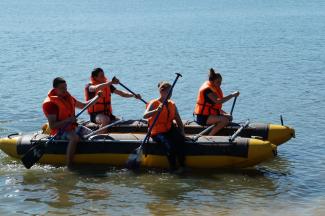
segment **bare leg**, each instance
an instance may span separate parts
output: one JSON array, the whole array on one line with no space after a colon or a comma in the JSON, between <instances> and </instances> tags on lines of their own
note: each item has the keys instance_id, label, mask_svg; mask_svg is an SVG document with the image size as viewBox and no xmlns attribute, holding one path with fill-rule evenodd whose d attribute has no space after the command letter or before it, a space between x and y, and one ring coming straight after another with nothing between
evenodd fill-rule
<instances>
[{"instance_id":1,"label":"bare leg","mask_svg":"<svg viewBox=\"0 0 325 216\"><path fill-rule=\"evenodd\" d=\"M228 118L228 119L230 123L233 119L233 118L230 114L226 113L225 113L221 115L227 118Z\"/></svg>"},{"instance_id":2,"label":"bare leg","mask_svg":"<svg viewBox=\"0 0 325 216\"><path fill-rule=\"evenodd\" d=\"M70 168L73 162L74 155L76 150L77 144L80 140L79 136L74 132L70 132L72 133L69 133L68 137L69 141L67 149L66 157L67 159L67 166Z\"/></svg>"},{"instance_id":3,"label":"bare leg","mask_svg":"<svg viewBox=\"0 0 325 216\"><path fill-rule=\"evenodd\" d=\"M109 116L104 114L97 114L96 117L96 123L100 125L100 129L101 128L111 123L111 120ZM103 130L105 131L101 131L101 133L108 133L108 130Z\"/></svg>"},{"instance_id":4,"label":"bare leg","mask_svg":"<svg viewBox=\"0 0 325 216\"><path fill-rule=\"evenodd\" d=\"M210 125L215 124L215 125L208 135L212 136L215 135L223 128L227 125L229 124L229 119L226 117L222 115L210 115L207 120L207 124Z\"/></svg>"}]
</instances>

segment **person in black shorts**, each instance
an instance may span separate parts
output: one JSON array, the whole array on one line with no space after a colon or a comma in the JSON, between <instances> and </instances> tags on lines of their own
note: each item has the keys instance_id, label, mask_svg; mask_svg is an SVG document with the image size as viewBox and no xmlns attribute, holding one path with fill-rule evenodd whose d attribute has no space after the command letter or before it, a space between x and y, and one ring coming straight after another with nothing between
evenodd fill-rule
<instances>
[{"instance_id":1,"label":"person in black shorts","mask_svg":"<svg viewBox=\"0 0 325 216\"><path fill-rule=\"evenodd\" d=\"M101 128L109 124L117 118L113 115L111 101L111 94L114 93L122 97L131 98L129 97L134 97L137 99L141 99L141 95L139 94L134 95L130 93L116 89L112 84L119 84L119 79L115 78L110 82L105 76L103 69L99 68L95 68L91 74L90 83L87 84L85 88L85 96L86 100L90 100L92 98L96 95L98 91L102 91L103 93L102 97L92 107L88 108L88 114L89 112L91 122L98 124Z\"/></svg>"},{"instance_id":2,"label":"person in black shorts","mask_svg":"<svg viewBox=\"0 0 325 216\"><path fill-rule=\"evenodd\" d=\"M195 108L194 113L196 116L197 123L201 125L211 125L215 124L215 127L210 131L209 135L215 135L232 120L232 116L222 110L222 104L234 97L238 97L240 93L237 91L224 97L223 93L220 87L222 82L222 77L220 73L216 73L212 67L208 73L209 80L204 82L200 88L198 94Z\"/></svg>"}]
</instances>

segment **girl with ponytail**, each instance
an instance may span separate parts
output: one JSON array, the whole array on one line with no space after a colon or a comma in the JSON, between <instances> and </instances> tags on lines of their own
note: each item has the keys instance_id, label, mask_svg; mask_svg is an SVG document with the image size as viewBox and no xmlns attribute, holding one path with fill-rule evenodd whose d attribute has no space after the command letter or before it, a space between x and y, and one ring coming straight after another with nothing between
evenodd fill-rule
<instances>
[{"instance_id":1,"label":"girl with ponytail","mask_svg":"<svg viewBox=\"0 0 325 216\"><path fill-rule=\"evenodd\" d=\"M203 83L199 90L198 94L195 108L194 113L196 117L198 124L203 125L215 125L211 131L210 131L209 135L214 135L218 133L221 129L228 125L232 118L229 114L222 110L222 104L234 97L238 97L240 93L236 91L231 94L224 96L221 89L222 77L220 73L216 73L212 67L208 73L208 80Z\"/></svg>"}]
</instances>

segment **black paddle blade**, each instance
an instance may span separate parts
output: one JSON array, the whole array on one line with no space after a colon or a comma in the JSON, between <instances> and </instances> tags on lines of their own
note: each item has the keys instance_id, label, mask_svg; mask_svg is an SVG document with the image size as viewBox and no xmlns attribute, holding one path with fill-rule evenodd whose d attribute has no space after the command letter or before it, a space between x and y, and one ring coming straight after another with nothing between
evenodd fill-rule
<instances>
[{"instance_id":1,"label":"black paddle blade","mask_svg":"<svg viewBox=\"0 0 325 216\"><path fill-rule=\"evenodd\" d=\"M126 164L127 168L134 170L138 170L140 167L142 155L142 147L141 149L140 147L136 149L129 155L128 160Z\"/></svg>"},{"instance_id":2,"label":"black paddle blade","mask_svg":"<svg viewBox=\"0 0 325 216\"><path fill-rule=\"evenodd\" d=\"M34 164L38 162L43 155L45 151L45 146L44 144L40 144L31 148L21 159L24 165L27 169L30 169Z\"/></svg>"}]
</instances>

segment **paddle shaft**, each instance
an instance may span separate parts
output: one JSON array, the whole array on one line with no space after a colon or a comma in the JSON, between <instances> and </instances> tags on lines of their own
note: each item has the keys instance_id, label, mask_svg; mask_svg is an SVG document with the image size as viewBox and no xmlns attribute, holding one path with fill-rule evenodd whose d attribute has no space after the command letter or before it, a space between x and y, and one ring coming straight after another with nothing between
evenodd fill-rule
<instances>
[{"instance_id":1,"label":"paddle shaft","mask_svg":"<svg viewBox=\"0 0 325 216\"><path fill-rule=\"evenodd\" d=\"M145 138L144 138L143 142L140 147L141 149L142 147L149 139L149 138L151 134L151 132L157 121L161 112L162 112L164 105L166 105L167 102L177 81L179 77L183 76L179 73L176 73L177 76L176 77L168 93L166 98L165 98L163 102L162 109L160 109L156 115L152 124L148 130L148 131Z\"/></svg>"},{"instance_id":2,"label":"paddle shaft","mask_svg":"<svg viewBox=\"0 0 325 216\"><path fill-rule=\"evenodd\" d=\"M126 86L120 82L119 81L119 85L120 85L128 91L135 96L136 96L136 93L135 93ZM143 103L147 104L147 103L144 99L140 98L140 99ZM113 79L115 78L114 76Z\"/></svg>"},{"instance_id":3,"label":"paddle shaft","mask_svg":"<svg viewBox=\"0 0 325 216\"><path fill-rule=\"evenodd\" d=\"M77 118L87 109L91 106L99 99L99 95L96 95L95 97L91 99L88 103L75 117Z\"/></svg>"},{"instance_id":4,"label":"paddle shaft","mask_svg":"<svg viewBox=\"0 0 325 216\"><path fill-rule=\"evenodd\" d=\"M237 98L238 97L235 97L233 102L230 114L232 117L232 115L235 105Z\"/></svg>"}]
</instances>

